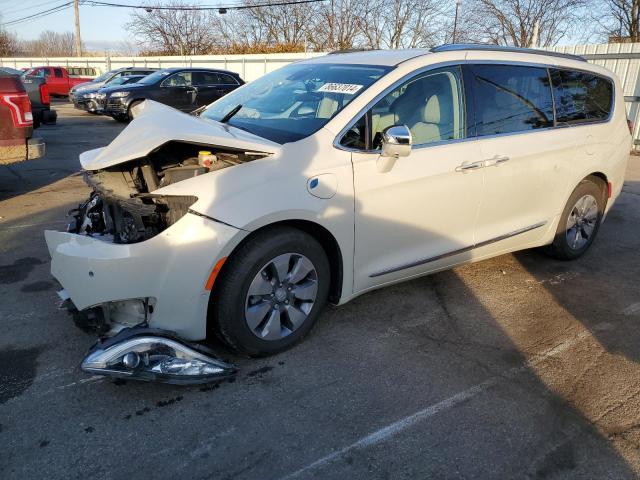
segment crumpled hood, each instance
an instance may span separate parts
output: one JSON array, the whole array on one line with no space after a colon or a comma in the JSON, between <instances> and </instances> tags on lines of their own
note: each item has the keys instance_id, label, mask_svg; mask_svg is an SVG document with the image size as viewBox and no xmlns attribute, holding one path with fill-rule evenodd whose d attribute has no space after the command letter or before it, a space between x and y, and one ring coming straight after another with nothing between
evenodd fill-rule
<instances>
[{"instance_id":1,"label":"crumpled hood","mask_svg":"<svg viewBox=\"0 0 640 480\"><path fill-rule=\"evenodd\" d=\"M148 100L139 106L140 112L127 128L106 147L83 152L80 156L80 163L84 170L98 170L143 157L169 141L182 141L200 144L233 148L241 150L262 152L274 154L280 152L280 145L242 130L214 121L186 114L163 104Z\"/></svg>"}]
</instances>

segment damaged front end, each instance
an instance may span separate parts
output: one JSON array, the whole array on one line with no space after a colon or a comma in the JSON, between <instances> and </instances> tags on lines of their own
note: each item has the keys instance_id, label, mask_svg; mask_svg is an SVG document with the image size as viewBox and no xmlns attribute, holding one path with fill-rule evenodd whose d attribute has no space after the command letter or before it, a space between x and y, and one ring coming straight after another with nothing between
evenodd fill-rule
<instances>
[{"instance_id":1,"label":"damaged front end","mask_svg":"<svg viewBox=\"0 0 640 480\"><path fill-rule=\"evenodd\" d=\"M76 219L69 225L68 232L96 236L115 243L126 244L140 242L151 238L180 220L198 199L194 196L160 195L152 192L181 181L264 157L265 153L234 150L173 141L162 146L145 157L95 171L85 171L85 180L93 189L88 200L68 213Z\"/></svg>"}]
</instances>

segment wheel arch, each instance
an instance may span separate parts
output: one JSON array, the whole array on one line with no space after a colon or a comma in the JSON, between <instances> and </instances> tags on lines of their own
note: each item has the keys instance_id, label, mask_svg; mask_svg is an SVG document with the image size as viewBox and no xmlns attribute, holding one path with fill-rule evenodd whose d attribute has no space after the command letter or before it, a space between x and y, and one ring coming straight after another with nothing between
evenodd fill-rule
<instances>
[{"instance_id":1,"label":"wheel arch","mask_svg":"<svg viewBox=\"0 0 640 480\"><path fill-rule=\"evenodd\" d=\"M336 237L325 227L313 221L300 219L287 219L266 224L252 231L241 240L231 251L227 256L229 258L233 255L248 241L258 234L270 229L284 226L288 226L299 230L308 234L318 241L325 251L329 260L330 272L329 301L334 304L338 304L341 298L344 278L343 255ZM214 283L209 300L207 310L207 323L210 323L210 312L217 297L217 291ZM227 264L226 261L222 267L217 278L223 278Z\"/></svg>"},{"instance_id":2,"label":"wheel arch","mask_svg":"<svg viewBox=\"0 0 640 480\"><path fill-rule=\"evenodd\" d=\"M608 189L609 181L607 176L605 173L598 171L589 174L584 177L581 181L586 180L590 180L599 185L602 191L603 197L605 204L605 208L608 201Z\"/></svg>"}]
</instances>

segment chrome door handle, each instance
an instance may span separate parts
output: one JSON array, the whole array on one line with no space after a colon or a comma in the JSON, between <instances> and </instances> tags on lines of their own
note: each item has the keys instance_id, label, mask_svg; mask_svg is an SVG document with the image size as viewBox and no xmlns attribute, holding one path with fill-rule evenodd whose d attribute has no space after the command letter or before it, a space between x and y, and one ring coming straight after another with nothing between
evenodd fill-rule
<instances>
[{"instance_id":1,"label":"chrome door handle","mask_svg":"<svg viewBox=\"0 0 640 480\"><path fill-rule=\"evenodd\" d=\"M476 162L468 163L464 163L456 167L455 171L458 172L465 172L482 168L484 168L486 162L480 161Z\"/></svg>"},{"instance_id":2,"label":"chrome door handle","mask_svg":"<svg viewBox=\"0 0 640 480\"><path fill-rule=\"evenodd\" d=\"M493 166L497 166L506 162L510 160L511 159L507 156L503 156L497 155L496 156L490 159L485 160L484 162L484 166L487 167Z\"/></svg>"}]
</instances>

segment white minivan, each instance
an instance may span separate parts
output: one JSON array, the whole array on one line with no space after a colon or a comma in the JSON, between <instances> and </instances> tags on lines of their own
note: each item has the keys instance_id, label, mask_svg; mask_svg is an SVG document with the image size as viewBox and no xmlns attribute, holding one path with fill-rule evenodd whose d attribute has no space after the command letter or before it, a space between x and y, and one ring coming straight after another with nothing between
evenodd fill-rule
<instances>
[{"instance_id":1,"label":"white minivan","mask_svg":"<svg viewBox=\"0 0 640 480\"><path fill-rule=\"evenodd\" d=\"M328 55L291 64L229 93L195 116L149 101L140 106L140 115L107 147L85 152L79 158L93 193L78 209L68 232L46 231L46 239L52 259L52 273L65 288L60 292L78 321L96 327L103 335L83 363L84 370L128 377L177 382L204 381L231 371L199 343L213 333L236 351L253 356L272 354L292 346L309 331L327 302L340 305L367 291L458 265L540 245L557 258L576 259L590 247L604 217L621 191L631 143L621 85L611 72L577 57L550 52L479 45L448 45L426 50L368 51Z\"/></svg>"}]
</instances>

